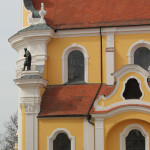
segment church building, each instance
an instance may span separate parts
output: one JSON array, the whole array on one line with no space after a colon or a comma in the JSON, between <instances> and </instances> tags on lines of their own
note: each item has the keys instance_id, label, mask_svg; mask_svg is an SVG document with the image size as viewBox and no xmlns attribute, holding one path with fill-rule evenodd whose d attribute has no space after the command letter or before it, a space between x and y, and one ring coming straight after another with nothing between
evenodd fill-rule
<instances>
[{"instance_id":1,"label":"church building","mask_svg":"<svg viewBox=\"0 0 150 150\"><path fill-rule=\"evenodd\" d=\"M22 0L21 8L22 24L22 29L13 35L8 40L12 47L18 54L16 76L14 81L18 89L18 143L16 143L15 150L150 150L150 53L150 0L51 0Z\"/></svg>"}]
</instances>

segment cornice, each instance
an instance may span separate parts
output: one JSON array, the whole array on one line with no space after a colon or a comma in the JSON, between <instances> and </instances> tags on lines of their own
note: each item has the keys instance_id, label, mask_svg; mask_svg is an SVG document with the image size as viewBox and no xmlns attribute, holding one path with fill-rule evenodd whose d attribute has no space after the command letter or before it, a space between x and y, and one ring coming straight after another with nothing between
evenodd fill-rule
<instances>
[{"instance_id":1,"label":"cornice","mask_svg":"<svg viewBox=\"0 0 150 150\"><path fill-rule=\"evenodd\" d=\"M134 112L133 111L146 113L149 114L150 114L150 108L145 105L146 106L142 105L141 106L137 104L138 105L125 105L121 107L115 109L111 109L107 111L98 111L93 114L92 115L91 113L92 117L97 118L101 118L105 119L103 118L108 118L116 115L119 114L127 112L132 112L130 111ZM149 105L150 107L150 104Z\"/></svg>"},{"instance_id":2,"label":"cornice","mask_svg":"<svg viewBox=\"0 0 150 150\"><path fill-rule=\"evenodd\" d=\"M138 65L133 64L129 64L124 66L114 73L112 75L116 77L117 78L119 78L126 74L130 72L134 72L139 74L144 77L149 77L150 75L150 73Z\"/></svg>"},{"instance_id":3,"label":"cornice","mask_svg":"<svg viewBox=\"0 0 150 150\"><path fill-rule=\"evenodd\" d=\"M126 34L135 34L146 33L150 33L150 26L133 26L131 27L112 27L102 28L101 32L103 36L104 35L115 34L115 35ZM99 36L100 34L100 28L91 28L87 29L76 29L72 30L74 29L68 30L57 30L56 35L55 33L54 38L59 38L72 37L76 37L93 36Z\"/></svg>"},{"instance_id":4,"label":"cornice","mask_svg":"<svg viewBox=\"0 0 150 150\"><path fill-rule=\"evenodd\" d=\"M30 40L28 41L35 40L36 38L36 42L38 40L42 41L46 39L45 38L49 39L53 37L54 33L55 32L51 29L52 30L38 30L30 31L20 32L9 38L8 40L11 45L15 50L16 48L16 43L18 46L18 44L23 42L24 43L26 42L24 41Z\"/></svg>"},{"instance_id":5,"label":"cornice","mask_svg":"<svg viewBox=\"0 0 150 150\"><path fill-rule=\"evenodd\" d=\"M21 87L30 86L35 86L33 87L38 86L46 86L48 82L49 81L45 81L47 80L40 78L42 79L36 79L38 78L33 79L19 78L20 79L15 79L14 82L15 82L17 86Z\"/></svg>"}]
</instances>

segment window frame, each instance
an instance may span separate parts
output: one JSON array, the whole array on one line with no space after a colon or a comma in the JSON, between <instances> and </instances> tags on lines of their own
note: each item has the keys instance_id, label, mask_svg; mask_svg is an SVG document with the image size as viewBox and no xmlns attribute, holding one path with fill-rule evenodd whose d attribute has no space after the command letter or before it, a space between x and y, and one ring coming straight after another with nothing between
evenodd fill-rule
<instances>
[{"instance_id":1,"label":"window frame","mask_svg":"<svg viewBox=\"0 0 150 150\"><path fill-rule=\"evenodd\" d=\"M47 150L53 150L53 142L56 138L56 136L60 133L65 133L67 135L71 142L71 150L75 150L75 136L72 136L68 130L64 128L57 128L57 129L53 131L51 135L47 137Z\"/></svg>"},{"instance_id":2,"label":"window frame","mask_svg":"<svg viewBox=\"0 0 150 150\"><path fill-rule=\"evenodd\" d=\"M84 65L85 67L84 62L84 56L82 52L77 50L73 50L75 51L70 52L68 56L68 83L83 82L84 82Z\"/></svg>"},{"instance_id":3,"label":"window frame","mask_svg":"<svg viewBox=\"0 0 150 150\"><path fill-rule=\"evenodd\" d=\"M140 131L141 133L145 138L145 150L149 150L149 133L145 131L145 130L141 125L137 124L131 124L126 127L125 128L121 134L120 135L120 150L126 150L126 141L125 140L131 130L136 129Z\"/></svg>"},{"instance_id":4,"label":"window frame","mask_svg":"<svg viewBox=\"0 0 150 150\"><path fill-rule=\"evenodd\" d=\"M64 84L68 82L68 55L73 51L77 50L81 52L82 52L82 53L84 57L84 80L87 84L88 82L88 60L89 58L87 50L82 46L75 43L76 44L73 44L69 46L66 48L65 49L63 52L62 59L62 83Z\"/></svg>"},{"instance_id":5,"label":"window frame","mask_svg":"<svg viewBox=\"0 0 150 150\"><path fill-rule=\"evenodd\" d=\"M134 54L137 49L141 47L145 47L149 49L150 51L150 42L142 40L138 40L140 41L135 42L129 49L127 56L128 56L128 64L134 64Z\"/></svg>"}]
</instances>

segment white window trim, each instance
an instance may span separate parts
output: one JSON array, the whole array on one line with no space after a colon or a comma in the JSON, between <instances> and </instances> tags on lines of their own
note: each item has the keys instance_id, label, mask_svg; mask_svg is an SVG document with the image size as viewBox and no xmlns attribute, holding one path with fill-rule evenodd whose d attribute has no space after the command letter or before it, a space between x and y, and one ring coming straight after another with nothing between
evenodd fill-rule
<instances>
[{"instance_id":1,"label":"white window trim","mask_svg":"<svg viewBox=\"0 0 150 150\"><path fill-rule=\"evenodd\" d=\"M87 84L88 82L88 58L89 58L87 50L82 46L75 43L76 44L73 44L67 47L64 51L62 57L62 80L63 84L68 82L68 57L69 53L75 50L78 50L82 52L84 56L84 80Z\"/></svg>"},{"instance_id":2,"label":"white window trim","mask_svg":"<svg viewBox=\"0 0 150 150\"><path fill-rule=\"evenodd\" d=\"M141 133L145 138L145 150L149 150L149 135L141 125L137 124L132 124L128 126L127 126L120 135L120 150L126 150L125 139L128 135L131 130L136 129L140 131Z\"/></svg>"},{"instance_id":3,"label":"white window trim","mask_svg":"<svg viewBox=\"0 0 150 150\"><path fill-rule=\"evenodd\" d=\"M64 133L67 134L67 135L71 142L71 150L75 150L75 136L72 136L68 130L64 128L57 128L57 129L53 131L51 135L47 137L47 150L53 150L53 142L58 134L60 133Z\"/></svg>"},{"instance_id":4,"label":"white window trim","mask_svg":"<svg viewBox=\"0 0 150 150\"><path fill-rule=\"evenodd\" d=\"M145 47L149 49L150 51L150 42L142 40L135 42L129 49L128 56L127 54L128 58L128 63L130 64L134 64L134 54L136 50L140 47Z\"/></svg>"}]
</instances>

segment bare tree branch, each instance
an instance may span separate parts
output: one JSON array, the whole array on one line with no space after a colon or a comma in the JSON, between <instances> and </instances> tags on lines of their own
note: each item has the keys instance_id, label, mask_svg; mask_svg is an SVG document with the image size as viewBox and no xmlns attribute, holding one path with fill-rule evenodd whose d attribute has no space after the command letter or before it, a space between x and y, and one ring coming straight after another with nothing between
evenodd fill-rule
<instances>
[{"instance_id":1,"label":"bare tree branch","mask_svg":"<svg viewBox=\"0 0 150 150\"><path fill-rule=\"evenodd\" d=\"M4 123L4 125L6 129L5 133L4 134L0 134L0 150L13 150L15 145L15 142L16 144L18 140L17 138L17 134L16 136L18 126L17 123L17 113L13 114L11 117L10 115L10 120Z\"/></svg>"}]
</instances>

